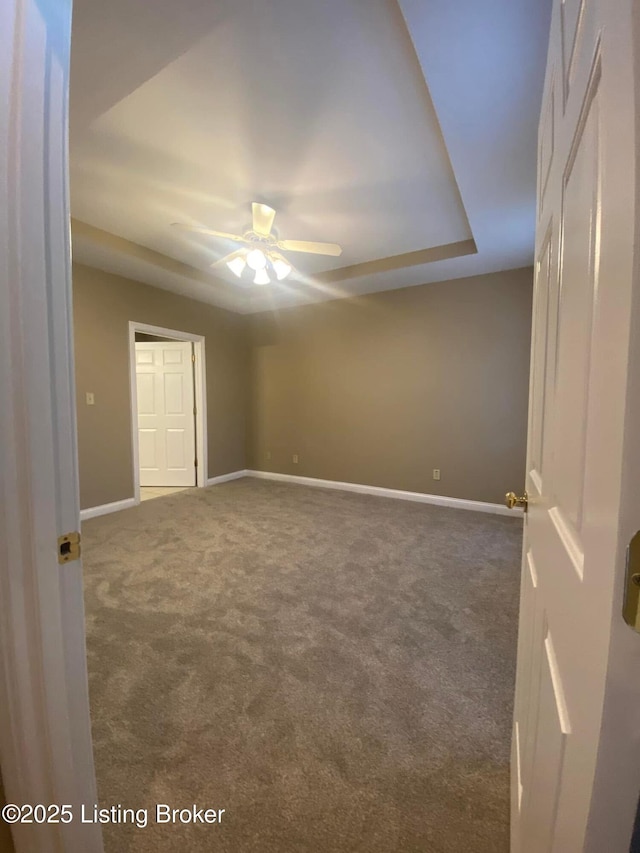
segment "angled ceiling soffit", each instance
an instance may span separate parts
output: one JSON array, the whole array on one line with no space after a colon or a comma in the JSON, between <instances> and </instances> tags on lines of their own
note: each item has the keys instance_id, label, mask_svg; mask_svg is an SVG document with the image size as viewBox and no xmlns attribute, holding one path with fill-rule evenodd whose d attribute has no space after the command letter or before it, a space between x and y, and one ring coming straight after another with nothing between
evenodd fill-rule
<instances>
[{"instance_id":1,"label":"angled ceiling soffit","mask_svg":"<svg viewBox=\"0 0 640 853\"><path fill-rule=\"evenodd\" d=\"M163 254L88 224L72 217L71 224L72 238L82 238L92 245L129 259L142 262L169 274L179 276L206 285L211 288L212 292L226 298L232 293L241 298L233 287L217 277Z\"/></svg>"}]
</instances>

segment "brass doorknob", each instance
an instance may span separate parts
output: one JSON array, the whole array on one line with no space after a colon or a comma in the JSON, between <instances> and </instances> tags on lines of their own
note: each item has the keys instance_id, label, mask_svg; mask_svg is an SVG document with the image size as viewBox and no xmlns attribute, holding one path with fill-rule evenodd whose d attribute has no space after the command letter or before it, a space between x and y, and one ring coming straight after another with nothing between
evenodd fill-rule
<instances>
[{"instance_id":1,"label":"brass doorknob","mask_svg":"<svg viewBox=\"0 0 640 853\"><path fill-rule=\"evenodd\" d=\"M523 507L525 512L527 511L528 503L528 494L525 490L523 496L519 497L512 491L505 494L505 502L507 507L511 509L518 507Z\"/></svg>"}]
</instances>

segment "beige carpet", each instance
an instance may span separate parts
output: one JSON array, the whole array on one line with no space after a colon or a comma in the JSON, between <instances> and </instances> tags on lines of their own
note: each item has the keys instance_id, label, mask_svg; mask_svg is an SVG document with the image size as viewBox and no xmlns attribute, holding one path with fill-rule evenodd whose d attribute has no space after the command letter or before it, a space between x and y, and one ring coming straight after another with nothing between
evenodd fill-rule
<instances>
[{"instance_id":1,"label":"beige carpet","mask_svg":"<svg viewBox=\"0 0 640 853\"><path fill-rule=\"evenodd\" d=\"M206 489L180 493L83 523L88 656L95 754L101 805L151 809L158 802L181 808L195 805L226 810L219 825L106 825L107 853L217 852L222 853L347 853L450 853L500 853L508 850L509 755L522 524L516 519L271 482L246 479Z\"/></svg>"}]
</instances>

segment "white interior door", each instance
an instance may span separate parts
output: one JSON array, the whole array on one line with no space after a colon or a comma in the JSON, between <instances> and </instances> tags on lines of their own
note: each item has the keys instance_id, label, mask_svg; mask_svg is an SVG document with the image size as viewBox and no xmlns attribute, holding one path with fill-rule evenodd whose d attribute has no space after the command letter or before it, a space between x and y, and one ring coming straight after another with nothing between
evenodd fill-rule
<instances>
[{"instance_id":1,"label":"white interior door","mask_svg":"<svg viewBox=\"0 0 640 853\"><path fill-rule=\"evenodd\" d=\"M69 552L58 539L80 531L73 367L72 310L67 152L68 80L71 15L71 1L1 0L0 7L0 507L0 761L7 802L17 804L58 804L73 813L73 820L20 822L11 826L16 853L102 852L101 826L80 821L81 807L91 810L97 801L89 713L81 561L75 548Z\"/></svg>"},{"instance_id":2,"label":"white interior door","mask_svg":"<svg viewBox=\"0 0 640 853\"><path fill-rule=\"evenodd\" d=\"M512 765L512 853L573 852L588 850L627 852L638 786L624 784L622 766L617 786L602 791L595 783L607 752L599 749L606 704L610 699L610 641L614 630L631 631L623 623L620 578L624 568L621 528L621 492L626 459L630 453L625 425L630 363L632 303L639 293L634 282L635 168L632 0L555 0L539 132L539 188L527 478L529 509L525 524ZM637 673L640 660L640 636L632 635L626 663ZM637 735L620 728L618 739L631 736L626 749L637 749ZM605 846L594 845L596 836L609 839ZM618 813L615 799L625 802Z\"/></svg>"},{"instance_id":3,"label":"white interior door","mask_svg":"<svg viewBox=\"0 0 640 853\"><path fill-rule=\"evenodd\" d=\"M191 342L135 342L136 364L140 486L192 486L196 485L195 446L194 383Z\"/></svg>"}]
</instances>

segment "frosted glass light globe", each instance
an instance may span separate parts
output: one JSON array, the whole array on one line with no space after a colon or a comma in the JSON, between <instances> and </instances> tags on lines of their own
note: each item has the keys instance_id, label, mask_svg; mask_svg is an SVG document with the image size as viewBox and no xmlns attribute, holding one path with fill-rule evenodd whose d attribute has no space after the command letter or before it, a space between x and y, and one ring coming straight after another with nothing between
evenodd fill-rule
<instances>
[{"instance_id":1,"label":"frosted glass light globe","mask_svg":"<svg viewBox=\"0 0 640 853\"><path fill-rule=\"evenodd\" d=\"M264 285L270 283L270 279L265 268L258 270L257 269L254 281L255 284Z\"/></svg>"},{"instance_id":2,"label":"frosted glass light globe","mask_svg":"<svg viewBox=\"0 0 640 853\"><path fill-rule=\"evenodd\" d=\"M256 248L249 252L246 259L249 267L255 271L257 271L265 268L267 263L267 259L265 255L261 250Z\"/></svg>"},{"instance_id":3,"label":"frosted glass light globe","mask_svg":"<svg viewBox=\"0 0 640 853\"><path fill-rule=\"evenodd\" d=\"M238 256L227 262L228 267L236 276L240 278L245 267L245 261L242 257Z\"/></svg>"}]
</instances>

